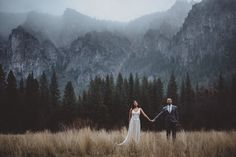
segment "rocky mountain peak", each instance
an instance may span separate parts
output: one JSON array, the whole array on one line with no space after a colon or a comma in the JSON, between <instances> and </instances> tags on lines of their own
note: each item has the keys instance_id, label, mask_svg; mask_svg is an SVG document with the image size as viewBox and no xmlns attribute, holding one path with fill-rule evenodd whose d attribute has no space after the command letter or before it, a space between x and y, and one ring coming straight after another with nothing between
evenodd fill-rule
<instances>
[{"instance_id":1,"label":"rocky mountain peak","mask_svg":"<svg viewBox=\"0 0 236 157\"><path fill-rule=\"evenodd\" d=\"M69 20L73 21L78 22L78 20L96 20L92 18L77 11L73 9L69 8L68 8L66 9L65 10L63 14L63 18Z\"/></svg>"},{"instance_id":2,"label":"rocky mountain peak","mask_svg":"<svg viewBox=\"0 0 236 157\"><path fill-rule=\"evenodd\" d=\"M78 15L82 16L86 16L87 15L82 15L84 14L78 12L74 9L68 8L66 8L63 15L66 16L74 15L78 16Z\"/></svg>"},{"instance_id":3,"label":"rocky mountain peak","mask_svg":"<svg viewBox=\"0 0 236 157\"><path fill-rule=\"evenodd\" d=\"M12 54L13 53L17 51L17 49L21 48L23 49L27 49L27 47L31 47L32 45L36 46L34 45L39 45L39 41L33 36L25 30L22 26L18 26L18 27L12 30L12 32L9 37L9 41Z\"/></svg>"}]
</instances>

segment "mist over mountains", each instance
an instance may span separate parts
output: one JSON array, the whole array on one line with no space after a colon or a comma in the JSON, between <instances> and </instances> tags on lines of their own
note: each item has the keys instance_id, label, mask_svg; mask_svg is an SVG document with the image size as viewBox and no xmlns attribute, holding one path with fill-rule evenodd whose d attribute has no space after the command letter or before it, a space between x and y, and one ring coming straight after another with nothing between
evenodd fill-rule
<instances>
[{"instance_id":1,"label":"mist over mountains","mask_svg":"<svg viewBox=\"0 0 236 157\"><path fill-rule=\"evenodd\" d=\"M166 80L172 72L176 73L178 79L185 75L187 71L191 73L194 81L204 85L209 85L211 82L220 72L226 75L231 75L235 73L236 67L235 61L236 59L234 44L236 40L236 2L233 0L204 0L198 3L183 1L178 1L168 10L164 12L157 12L126 23L98 20L82 14L72 9L66 9L62 16L58 16L35 12L24 13L20 14L12 13L0 13L0 63L2 63L6 71L12 69L16 74L18 79L25 77L32 71L37 78L44 71L50 74L52 68L55 68L59 75L60 87L63 88L66 82L71 80L75 86L76 92L80 93L87 85L91 78L100 75L113 74L115 77L120 72L127 76L130 72L148 76L150 79L154 77L159 77Z\"/></svg>"}]
</instances>

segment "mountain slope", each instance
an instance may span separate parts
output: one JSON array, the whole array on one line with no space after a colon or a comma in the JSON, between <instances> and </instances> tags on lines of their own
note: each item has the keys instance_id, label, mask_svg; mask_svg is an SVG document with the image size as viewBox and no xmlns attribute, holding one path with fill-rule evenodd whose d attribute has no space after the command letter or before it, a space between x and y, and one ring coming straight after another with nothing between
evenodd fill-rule
<instances>
[{"instance_id":1,"label":"mountain slope","mask_svg":"<svg viewBox=\"0 0 236 157\"><path fill-rule=\"evenodd\" d=\"M143 16L128 23L127 28L127 33L132 35L132 34L136 35L137 34L142 35L146 33L149 29L158 30L167 32L169 37L173 36L179 29L182 25L189 12L191 9L194 2L189 2L186 0L177 0L173 5L171 8L166 11L162 12L157 12L147 15ZM168 27L164 26L168 25Z\"/></svg>"},{"instance_id":2,"label":"mountain slope","mask_svg":"<svg viewBox=\"0 0 236 157\"><path fill-rule=\"evenodd\" d=\"M164 80L168 80L171 72L174 71L179 81L187 71L191 73L192 80L201 84L210 84L215 77L221 72L226 75L232 75L236 70L236 48L235 44L236 34L236 6L234 0L203 0L201 3L195 4L188 14L183 24L179 29L174 29L177 25L167 21L159 20L160 26L153 29L149 28L135 38L131 38L124 32L115 31L108 27L115 23L95 21L72 10L67 10L63 17L54 17L46 15L32 13L28 18L23 26L18 27L12 31L11 35L7 41L0 37L0 61L6 66L5 70L13 69L19 79L21 72L25 78L29 72L33 71L37 77L45 70L50 71L54 66L57 71L60 79L60 88L62 89L67 81L71 80L75 86L76 92L81 92L87 85L93 76L111 74L115 76L120 72L127 76L130 72L148 76L149 78L160 77ZM180 26L182 17L178 23ZM83 20L80 24L79 19Z\"/></svg>"},{"instance_id":3,"label":"mountain slope","mask_svg":"<svg viewBox=\"0 0 236 157\"><path fill-rule=\"evenodd\" d=\"M91 32L87 33L83 36L78 38L74 41L72 43L70 47L69 54L69 61L66 67L65 72L70 74L68 78L69 80L71 77L76 79L76 84L83 89L87 84L91 78L93 78L97 75L104 76L108 74L112 74L117 75L120 71L121 67L126 60L129 56L131 52L130 43L128 39L115 33L113 33L106 31L101 32Z\"/></svg>"},{"instance_id":4,"label":"mountain slope","mask_svg":"<svg viewBox=\"0 0 236 157\"><path fill-rule=\"evenodd\" d=\"M231 74L236 71L235 60L236 62L235 48L236 36L236 1L232 0L205 0L200 3L194 5L188 16L185 21L181 29L173 39L171 43L171 50L170 56L175 57L179 64L184 66L186 70L196 74L195 78L201 76L203 80L213 77L221 72L225 74Z\"/></svg>"},{"instance_id":5,"label":"mountain slope","mask_svg":"<svg viewBox=\"0 0 236 157\"><path fill-rule=\"evenodd\" d=\"M165 32L169 36L173 36L177 31L182 24L189 10L191 9L192 3L188 3L187 1L177 1L170 9L165 12L159 12L148 15L146 15L135 20L127 23L118 22L102 20L98 20L96 19L80 13L75 10L69 8L64 11L63 15L59 16L54 16L49 14L32 11L27 13L22 14L0 13L0 21L5 21L0 26L0 36L7 38L10 34L12 29L16 28L18 25L22 25L25 29L37 38L40 42L45 40L49 40L58 47L69 47L72 41L76 39L78 36L82 36L87 33L93 31L105 31L118 32L128 37L143 34L150 29L155 29Z\"/></svg>"},{"instance_id":6,"label":"mountain slope","mask_svg":"<svg viewBox=\"0 0 236 157\"><path fill-rule=\"evenodd\" d=\"M44 71L45 71L49 70L51 66L56 66L58 59L60 56L60 54L55 46L49 41L45 41L42 43L39 42L37 38L36 38L28 32L21 26L19 26L15 29L13 29L6 44L5 49L0 53L4 55L0 58L1 63L2 62L3 62L7 63L7 67L5 64L6 69L12 69L16 74L18 79L19 78L23 77L25 78L30 72L34 72L35 75L38 76Z\"/></svg>"}]
</instances>

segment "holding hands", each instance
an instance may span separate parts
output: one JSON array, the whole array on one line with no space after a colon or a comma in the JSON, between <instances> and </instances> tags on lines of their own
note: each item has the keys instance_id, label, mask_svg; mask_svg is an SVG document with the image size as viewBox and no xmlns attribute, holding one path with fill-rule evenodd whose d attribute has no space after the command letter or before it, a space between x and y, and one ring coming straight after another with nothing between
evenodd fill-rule
<instances>
[{"instance_id":1,"label":"holding hands","mask_svg":"<svg viewBox=\"0 0 236 157\"><path fill-rule=\"evenodd\" d=\"M153 119L151 120L148 116L147 118L148 120L153 123L154 121L155 123L155 119Z\"/></svg>"},{"instance_id":2,"label":"holding hands","mask_svg":"<svg viewBox=\"0 0 236 157\"><path fill-rule=\"evenodd\" d=\"M147 119L151 122L155 122L155 120L154 119L150 120L152 119Z\"/></svg>"},{"instance_id":3,"label":"holding hands","mask_svg":"<svg viewBox=\"0 0 236 157\"><path fill-rule=\"evenodd\" d=\"M155 118L152 120L150 119L142 109L142 107L140 110L144 117L146 117L148 121L153 122L155 122Z\"/></svg>"}]
</instances>

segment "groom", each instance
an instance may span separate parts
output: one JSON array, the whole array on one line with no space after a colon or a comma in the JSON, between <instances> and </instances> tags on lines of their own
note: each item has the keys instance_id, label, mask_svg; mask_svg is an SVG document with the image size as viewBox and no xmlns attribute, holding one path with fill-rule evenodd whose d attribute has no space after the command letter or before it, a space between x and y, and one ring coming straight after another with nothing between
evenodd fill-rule
<instances>
[{"instance_id":1,"label":"groom","mask_svg":"<svg viewBox=\"0 0 236 157\"><path fill-rule=\"evenodd\" d=\"M165 122L165 126L167 139L169 139L171 132L172 134L172 139L175 140L176 138L176 134L177 126L179 123L179 118L177 106L176 106L172 104L172 100L171 98L167 98L167 105L163 107L161 112L153 119L153 122L162 115L164 116Z\"/></svg>"}]
</instances>

